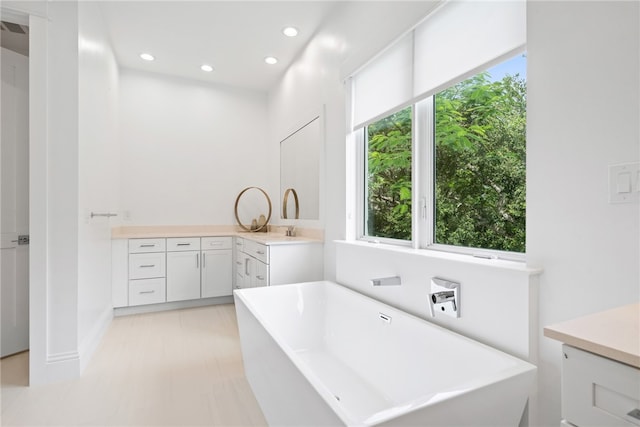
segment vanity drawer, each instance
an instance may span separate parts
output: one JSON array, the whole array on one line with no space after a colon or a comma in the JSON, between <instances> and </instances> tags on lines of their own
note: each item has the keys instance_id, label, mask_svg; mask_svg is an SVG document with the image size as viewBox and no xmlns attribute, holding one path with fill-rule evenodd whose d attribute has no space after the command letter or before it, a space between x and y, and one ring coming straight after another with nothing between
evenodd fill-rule
<instances>
[{"instance_id":1,"label":"vanity drawer","mask_svg":"<svg viewBox=\"0 0 640 427\"><path fill-rule=\"evenodd\" d=\"M141 305L148 304L161 303L166 301L166 287L165 278L157 278L153 279L131 280L129 282L129 306Z\"/></svg>"},{"instance_id":2,"label":"vanity drawer","mask_svg":"<svg viewBox=\"0 0 640 427\"><path fill-rule=\"evenodd\" d=\"M182 251L189 251L200 250L200 237L194 238L167 238L167 251L171 252Z\"/></svg>"},{"instance_id":3,"label":"vanity drawer","mask_svg":"<svg viewBox=\"0 0 640 427\"><path fill-rule=\"evenodd\" d=\"M203 237L201 240L201 249L204 250L229 249L232 249L233 245L233 237Z\"/></svg>"},{"instance_id":4,"label":"vanity drawer","mask_svg":"<svg viewBox=\"0 0 640 427\"><path fill-rule=\"evenodd\" d=\"M269 262L269 247L260 243L245 239L244 242L244 252L250 255L266 264L270 263Z\"/></svg>"},{"instance_id":5,"label":"vanity drawer","mask_svg":"<svg viewBox=\"0 0 640 427\"><path fill-rule=\"evenodd\" d=\"M158 278L165 277L166 268L165 267L166 256L164 252L160 253L149 253L129 254L129 280L137 279Z\"/></svg>"},{"instance_id":6,"label":"vanity drawer","mask_svg":"<svg viewBox=\"0 0 640 427\"><path fill-rule=\"evenodd\" d=\"M572 424L582 427L597 426L640 426L640 419L628 414L635 409L640 409L640 369L639 369L564 344L563 348L562 379L562 415L564 419Z\"/></svg>"},{"instance_id":7,"label":"vanity drawer","mask_svg":"<svg viewBox=\"0 0 640 427\"><path fill-rule=\"evenodd\" d=\"M129 245L129 253L161 252L165 251L165 238L156 238L154 239L129 239L128 243Z\"/></svg>"}]
</instances>

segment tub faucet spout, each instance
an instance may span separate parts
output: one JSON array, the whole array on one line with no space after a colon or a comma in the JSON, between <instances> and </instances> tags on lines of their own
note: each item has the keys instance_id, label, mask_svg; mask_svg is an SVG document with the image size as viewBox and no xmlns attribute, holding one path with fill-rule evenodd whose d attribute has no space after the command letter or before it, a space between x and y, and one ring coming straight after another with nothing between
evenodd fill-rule
<instances>
[{"instance_id":1,"label":"tub faucet spout","mask_svg":"<svg viewBox=\"0 0 640 427\"><path fill-rule=\"evenodd\" d=\"M441 304L447 302L452 302L454 310L456 310L455 301L455 296L454 291L440 291L442 292L438 292L431 294L431 297L433 304Z\"/></svg>"},{"instance_id":2,"label":"tub faucet spout","mask_svg":"<svg viewBox=\"0 0 640 427\"><path fill-rule=\"evenodd\" d=\"M381 278L371 279L370 281L373 286L400 286L401 284L401 280L400 276L394 276L392 277Z\"/></svg>"}]
</instances>

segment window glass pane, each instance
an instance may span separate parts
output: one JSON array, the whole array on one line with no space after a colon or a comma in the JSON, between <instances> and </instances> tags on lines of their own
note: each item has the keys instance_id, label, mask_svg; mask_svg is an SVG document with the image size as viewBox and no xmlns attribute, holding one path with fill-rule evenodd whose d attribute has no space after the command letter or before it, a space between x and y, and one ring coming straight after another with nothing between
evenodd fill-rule
<instances>
[{"instance_id":1,"label":"window glass pane","mask_svg":"<svg viewBox=\"0 0 640 427\"><path fill-rule=\"evenodd\" d=\"M369 236L407 240L411 240L412 229L411 208L411 201L412 193L411 189L412 139L412 107L408 107L368 126L366 130L367 157L365 215L365 234Z\"/></svg>"},{"instance_id":2,"label":"window glass pane","mask_svg":"<svg viewBox=\"0 0 640 427\"><path fill-rule=\"evenodd\" d=\"M438 93L435 97L435 234L434 241L441 244L519 252L525 252L525 188L526 68L526 55L520 55L514 58Z\"/></svg>"}]
</instances>

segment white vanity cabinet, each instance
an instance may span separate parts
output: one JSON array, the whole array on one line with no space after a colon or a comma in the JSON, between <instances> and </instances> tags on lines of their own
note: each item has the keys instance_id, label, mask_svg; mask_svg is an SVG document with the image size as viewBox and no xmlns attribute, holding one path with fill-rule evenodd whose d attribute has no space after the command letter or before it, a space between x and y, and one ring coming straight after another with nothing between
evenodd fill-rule
<instances>
[{"instance_id":1,"label":"white vanity cabinet","mask_svg":"<svg viewBox=\"0 0 640 427\"><path fill-rule=\"evenodd\" d=\"M233 253L232 249L233 237L203 237L201 244L202 254L201 277L201 298L227 296L232 295L233 273Z\"/></svg>"},{"instance_id":2,"label":"white vanity cabinet","mask_svg":"<svg viewBox=\"0 0 640 427\"><path fill-rule=\"evenodd\" d=\"M640 426L640 369L603 357L573 347L565 344L563 348L562 373L562 417L568 424L581 427L618 426Z\"/></svg>"},{"instance_id":3,"label":"white vanity cabinet","mask_svg":"<svg viewBox=\"0 0 640 427\"><path fill-rule=\"evenodd\" d=\"M593 427L599 426L615 427L619 426L636 427L640 426L640 302L551 325L544 328L545 336L562 342L562 377L561 382L562 426Z\"/></svg>"},{"instance_id":4,"label":"white vanity cabinet","mask_svg":"<svg viewBox=\"0 0 640 427\"><path fill-rule=\"evenodd\" d=\"M144 238L114 239L112 243L112 298L114 308L121 308L149 304L185 301L192 301L205 298L228 297L224 302L229 302L232 294L233 282L233 236L217 236L215 237L173 237L148 239Z\"/></svg>"},{"instance_id":5,"label":"white vanity cabinet","mask_svg":"<svg viewBox=\"0 0 640 427\"><path fill-rule=\"evenodd\" d=\"M166 262L165 251L165 239L130 239L128 247L128 301L127 305L132 306L164 302L166 298L165 293Z\"/></svg>"},{"instance_id":6,"label":"white vanity cabinet","mask_svg":"<svg viewBox=\"0 0 640 427\"><path fill-rule=\"evenodd\" d=\"M246 265L246 256L248 259L248 255L244 254L243 247L244 239L237 237L234 240L234 246L233 261L234 269L233 267L234 274L233 287L236 289L241 289L245 287Z\"/></svg>"},{"instance_id":7,"label":"white vanity cabinet","mask_svg":"<svg viewBox=\"0 0 640 427\"><path fill-rule=\"evenodd\" d=\"M323 246L321 242L315 241L293 240L278 240L262 242L246 238L236 237L235 252L235 288L241 288L276 285L323 280Z\"/></svg>"},{"instance_id":8,"label":"white vanity cabinet","mask_svg":"<svg viewBox=\"0 0 640 427\"><path fill-rule=\"evenodd\" d=\"M269 268L268 263L264 262L268 257L268 250L265 246L252 241L248 239L236 238L235 263L235 288L240 289L252 287L264 286L268 286Z\"/></svg>"},{"instance_id":9,"label":"white vanity cabinet","mask_svg":"<svg viewBox=\"0 0 640 427\"><path fill-rule=\"evenodd\" d=\"M167 238L167 302L197 299L201 297L200 282L201 261L200 244L200 238Z\"/></svg>"}]
</instances>

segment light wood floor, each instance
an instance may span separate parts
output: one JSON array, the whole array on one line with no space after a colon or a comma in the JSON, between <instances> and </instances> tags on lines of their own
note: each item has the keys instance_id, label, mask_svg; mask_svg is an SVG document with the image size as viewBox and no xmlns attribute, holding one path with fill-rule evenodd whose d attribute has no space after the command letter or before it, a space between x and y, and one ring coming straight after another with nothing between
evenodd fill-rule
<instances>
[{"instance_id":1,"label":"light wood floor","mask_svg":"<svg viewBox=\"0 0 640 427\"><path fill-rule=\"evenodd\" d=\"M1 380L2 426L24 425L35 426L53 425L68 426L82 425L107 426L117 425L182 426L202 425L221 426L264 426L266 422L244 375L236 318L233 304L115 318L89 365L80 379L53 385L27 387L28 352L0 360Z\"/></svg>"}]
</instances>

